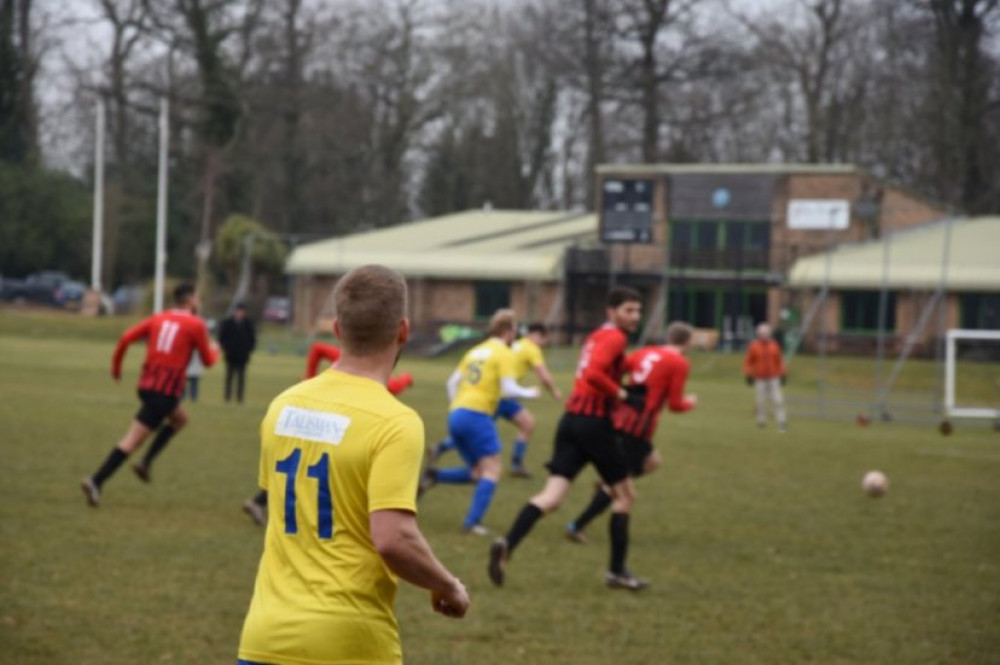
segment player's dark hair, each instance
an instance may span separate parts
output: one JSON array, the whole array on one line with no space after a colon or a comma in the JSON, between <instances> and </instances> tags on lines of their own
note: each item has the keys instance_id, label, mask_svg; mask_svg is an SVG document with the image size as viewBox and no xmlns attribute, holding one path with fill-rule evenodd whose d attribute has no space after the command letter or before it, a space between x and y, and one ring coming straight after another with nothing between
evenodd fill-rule
<instances>
[{"instance_id":1,"label":"player's dark hair","mask_svg":"<svg viewBox=\"0 0 1000 665\"><path fill-rule=\"evenodd\" d=\"M636 290L629 287L619 286L612 289L608 294L606 302L608 308L616 308L625 303L630 302L642 302L641 296Z\"/></svg>"},{"instance_id":2,"label":"player's dark hair","mask_svg":"<svg viewBox=\"0 0 1000 665\"><path fill-rule=\"evenodd\" d=\"M189 283L182 283L175 287L173 292L173 296L175 304L182 305L195 293L195 286Z\"/></svg>"},{"instance_id":3,"label":"player's dark hair","mask_svg":"<svg viewBox=\"0 0 1000 665\"><path fill-rule=\"evenodd\" d=\"M526 331L530 334L535 333L545 336L548 335L548 328L545 324L536 322L529 325Z\"/></svg>"},{"instance_id":4,"label":"player's dark hair","mask_svg":"<svg viewBox=\"0 0 1000 665\"><path fill-rule=\"evenodd\" d=\"M407 288L405 279L397 272L380 265L365 265L350 271L337 282L333 295L340 336L345 350L357 356L373 355L383 351L397 340L400 322L407 316Z\"/></svg>"},{"instance_id":5,"label":"player's dark hair","mask_svg":"<svg viewBox=\"0 0 1000 665\"><path fill-rule=\"evenodd\" d=\"M666 335L667 343L678 346L683 346L689 342L693 333L693 329L691 325L685 322L676 321L669 324L666 331Z\"/></svg>"}]
</instances>

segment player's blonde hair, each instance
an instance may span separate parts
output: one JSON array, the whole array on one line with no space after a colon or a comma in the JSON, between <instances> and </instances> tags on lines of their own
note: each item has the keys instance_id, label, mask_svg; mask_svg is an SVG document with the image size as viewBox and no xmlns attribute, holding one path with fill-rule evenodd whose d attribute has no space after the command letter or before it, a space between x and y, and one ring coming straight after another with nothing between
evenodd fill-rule
<instances>
[{"instance_id":1,"label":"player's blonde hair","mask_svg":"<svg viewBox=\"0 0 1000 665\"><path fill-rule=\"evenodd\" d=\"M341 340L346 351L359 356L372 355L383 351L397 340L400 322L407 316L407 287L405 279L398 273L384 266L371 264L352 269L338 281L333 291L334 302Z\"/></svg>"},{"instance_id":2,"label":"player's blonde hair","mask_svg":"<svg viewBox=\"0 0 1000 665\"><path fill-rule=\"evenodd\" d=\"M500 309L493 314L489 322L488 329L489 336L500 336L506 333L516 330L516 313L511 309Z\"/></svg>"},{"instance_id":3,"label":"player's blonde hair","mask_svg":"<svg viewBox=\"0 0 1000 665\"><path fill-rule=\"evenodd\" d=\"M677 321L669 324L666 331L666 335L667 343L678 346L683 346L689 342L693 333L693 329L691 325L685 322Z\"/></svg>"}]
</instances>

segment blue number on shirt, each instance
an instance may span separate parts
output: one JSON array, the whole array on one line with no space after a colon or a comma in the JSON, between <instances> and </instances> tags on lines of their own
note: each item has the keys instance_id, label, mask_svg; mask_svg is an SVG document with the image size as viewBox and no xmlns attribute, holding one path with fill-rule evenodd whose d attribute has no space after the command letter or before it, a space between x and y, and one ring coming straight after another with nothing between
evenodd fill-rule
<instances>
[{"instance_id":1,"label":"blue number on shirt","mask_svg":"<svg viewBox=\"0 0 1000 665\"><path fill-rule=\"evenodd\" d=\"M324 539L331 539L333 527L332 504L329 483L329 455L325 452L318 462L307 469L307 476L318 480L318 522L319 538Z\"/></svg>"},{"instance_id":2,"label":"blue number on shirt","mask_svg":"<svg viewBox=\"0 0 1000 665\"><path fill-rule=\"evenodd\" d=\"M330 470L328 453L324 453L318 462L306 468L306 475L317 480L318 527L320 539L331 539L333 532L333 509L329 483ZM284 512L285 534L297 534L295 481L302 456L302 450L297 448L287 457L277 462L275 466L276 471L287 476L285 488Z\"/></svg>"}]
</instances>

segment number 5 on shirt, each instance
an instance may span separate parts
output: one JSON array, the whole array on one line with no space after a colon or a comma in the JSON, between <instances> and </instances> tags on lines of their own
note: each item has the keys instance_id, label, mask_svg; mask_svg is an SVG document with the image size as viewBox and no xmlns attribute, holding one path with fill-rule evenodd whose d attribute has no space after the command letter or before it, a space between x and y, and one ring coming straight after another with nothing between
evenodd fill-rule
<instances>
[{"instance_id":1,"label":"number 5 on shirt","mask_svg":"<svg viewBox=\"0 0 1000 665\"><path fill-rule=\"evenodd\" d=\"M333 509L330 488L330 476L329 455L325 452L317 462L306 469L306 477L317 480L318 534L320 539L331 539L333 534ZM275 463L275 471L287 475L284 505L284 513L285 533L291 535L298 533L296 513L296 482L303 451L297 447L289 456Z\"/></svg>"}]
</instances>

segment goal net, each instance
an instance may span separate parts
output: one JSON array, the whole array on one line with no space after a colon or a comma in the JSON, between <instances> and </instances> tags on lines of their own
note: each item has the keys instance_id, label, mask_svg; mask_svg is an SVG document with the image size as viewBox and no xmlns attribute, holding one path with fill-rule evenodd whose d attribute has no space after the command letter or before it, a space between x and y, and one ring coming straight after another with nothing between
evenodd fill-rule
<instances>
[{"instance_id":1,"label":"goal net","mask_svg":"<svg viewBox=\"0 0 1000 665\"><path fill-rule=\"evenodd\" d=\"M944 411L946 418L989 419L1000 422L1000 330L973 330L953 329L946 333Z\"/></svg>"}]
</instances>

